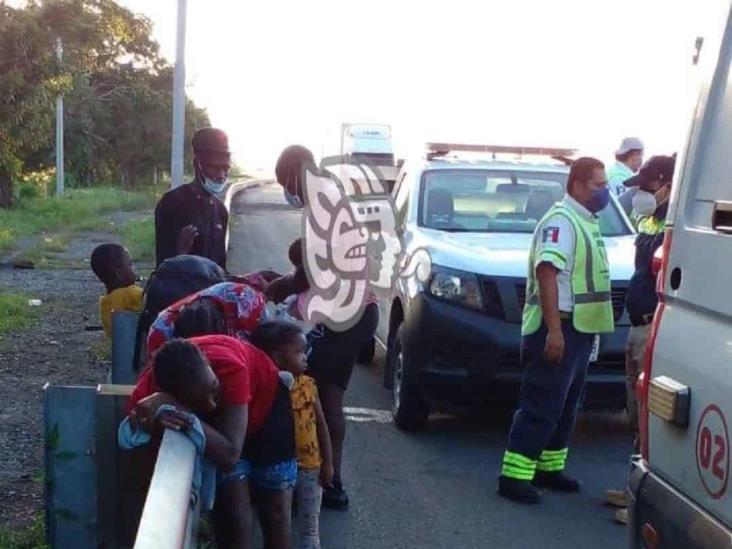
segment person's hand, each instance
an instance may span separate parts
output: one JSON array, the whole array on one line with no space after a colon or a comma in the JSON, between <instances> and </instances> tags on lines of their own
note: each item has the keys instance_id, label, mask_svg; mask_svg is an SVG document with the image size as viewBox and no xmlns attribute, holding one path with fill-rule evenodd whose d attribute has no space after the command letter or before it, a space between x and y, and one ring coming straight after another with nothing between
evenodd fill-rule
<instances>
[{"instance_id":1,"label":"person's hand","mask_svg":"<svg viewBox=\"0 0 732 549\"><path fill-rule=\"evenodd\" d=\"M546 361L553 364L557 364L562 360L564 353L564 348L565 344L563 334L560 328L548 332L543 355Z\"/></svg>"},{"instance_id":2,"label":"person's hand","mask_svg":"<svg viewBox=\"0 0 732 549\"><path fill-rule=\"evenodd\" d=\"M177 402L169 393L159 392L151 395L139 401L129 415L131 426L134 430L140 428L149 432L153 431L154 424L158 409L163 405L167 404L175 406L179 406Z\"/></svg>"},{"instance_id":3,"label":"person's hand","mask_svg":"<svg viewBox=\"0 0 732 549\"><path fill-rule=\"evenodd\" d=\"M199 234L197 227L193 225L187 225L180 230L177 241L177 249L179 254L189 254L195 240Z\"/></svg>"},{"instance_id":4,"label":"person's hand","mask_svg":"<svg viewBox=\"0 0 732 549\"><path fill-rule=\"evenodd\" d=\"M333 483L334 471L333 463L324 461L321 466L320 473L320 482L321 486L325 488L332 487Z\"/></svg>"},{"instance_id":5,"label":"person's hand","mask_svg":"<svg viewBox=\"0 0 732 549\"><path fill-rule=\"evenodd\" d=\"M166 410L157 415L155 422L157 428L161 431L165 429L169 429L177 431L184 431L190 428L191 424L186 413L176 409L177 410Z\"/></svg>"}]
</instances>

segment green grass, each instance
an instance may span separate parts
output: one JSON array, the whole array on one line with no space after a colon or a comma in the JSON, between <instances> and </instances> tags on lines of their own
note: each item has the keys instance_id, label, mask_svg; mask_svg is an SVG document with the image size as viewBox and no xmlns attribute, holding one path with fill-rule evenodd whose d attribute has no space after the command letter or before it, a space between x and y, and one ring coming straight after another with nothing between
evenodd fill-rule
<instances>
[{"instance_id":1,"label":"green grass","mask_svg":"<svg viewBox=\"0 0 732 549\"><path fill-rule=\"evenodd\" d=\"M71 235L67 233L62 233L56 234L42 236L38 244L38 247L41 252L52 252L57 253L66 251L71 240Z\"/></svg>"},{"instance_id":2,"label":"green grass","mask_svg":"<svg viewBox=\"0 0 732 549\"><path fill-rule=\"evenodd\" d=\"M111 346L111 342L104 338L96 342L91 345L89 350L92 360L97 363L111 361L112 355Z\"/></svg>"},{"instance_id":3,"label":"green grass","mask_svg":"<svg viewBox=\"0 0 732 549\"><path fill-rule=\"evenodd\" d=\"M121 230L122 240L123 244L127 247L134 261L152 261L154 257L155 236L154 219L145 219L138 221L133 221L126 224Z\"/></svg>"},{"instance_id":4,"label":"green grass","mask_svg":"<svg viewBox=\"0 0 732 549\"><path fill-rule=\"evenodd\" d=\"M48 549L45 538L45 531L44 522L42 517L37 517L32 524L24 528L15 530L5 526L0 527L0 548L5 549Z\"/></svg>"},{"instance_id":5,"label":"green grass","mask_svg":"<svg viewBox=\"0 0 732 549\"><path fill-rule=\"evenodd\" d=\"M59 257L55 255L66 250L63 244L64 240L68 243L69 236L65 236L60 239L51 238L50 242L42 241L38 243L34 246L22 252L15 260L22 262L31 262L35 268L45 270L60 269L65 268L82 267L81 263Z\"/></svg>"},{"instance_id":6,"label":"green grass","mask_svg":"<svg viewBox=\"0 0 732 549\"><path fill-rule=\"evenodd\" d=\"M8 292L0 287L0 334L6 333L24 328L30 325L34 321L37 316L37 309L28 305L28 297L24 295ZM0 547L4 547L1 543Z\"/></svg>"},{"instance_id":7,"label":"green grass","mask_svg":"<svg viewBox=\"0 0 732 549\"><path fill-rule=\"evenodd\" d=\"M32 198L20 201L18 205L11 209L0 209L0 250L8 250L13 248L19 238L46 233L52 233L62 230L66 233L97 229L105 226L108 222L104 215L113 211L134 211L152 207L157 200L156 189L146 188L134 192L112 187L97 187L99 188L71 190L65 198Z\"/></svg>"}]
</instances>

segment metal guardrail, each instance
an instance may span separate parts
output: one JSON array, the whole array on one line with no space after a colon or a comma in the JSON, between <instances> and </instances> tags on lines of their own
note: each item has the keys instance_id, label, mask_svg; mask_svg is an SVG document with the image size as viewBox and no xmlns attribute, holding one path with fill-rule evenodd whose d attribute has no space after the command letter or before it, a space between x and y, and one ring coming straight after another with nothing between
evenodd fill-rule
<instances>
[{"instance_id":1,"label":"metal guardrail","mask_svg":"<svg viewBox=\"0 0 732 549\"><path fill-rule=\"evenodd\" d=\"M167 429L163 436L151 482L139 526L134 549L170 549L193 548L196 544L197 523L200 509L198 500L194 501L191 494L191 488L197 457L196 449L193 443L186 435Z\"/></svg>"}]
</instances>

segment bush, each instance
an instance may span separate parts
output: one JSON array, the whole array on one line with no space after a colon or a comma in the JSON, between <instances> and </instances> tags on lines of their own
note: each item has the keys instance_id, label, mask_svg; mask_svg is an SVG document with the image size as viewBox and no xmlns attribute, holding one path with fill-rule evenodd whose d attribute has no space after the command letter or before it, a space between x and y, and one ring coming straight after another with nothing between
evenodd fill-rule
<instances>
[{"instance_id":1,"label":"bush","mask_svg":"<svg viewBox=\"0 0 732 549\"><path fill-rule=\"evenodd\" d=\"M37 198L44 199L49 196L49 188L54 180L55 175L55 170L51 169L28 173L23 175L18 182L16 189L17 197L21 202Z\"/></svg>"}]
</instances>

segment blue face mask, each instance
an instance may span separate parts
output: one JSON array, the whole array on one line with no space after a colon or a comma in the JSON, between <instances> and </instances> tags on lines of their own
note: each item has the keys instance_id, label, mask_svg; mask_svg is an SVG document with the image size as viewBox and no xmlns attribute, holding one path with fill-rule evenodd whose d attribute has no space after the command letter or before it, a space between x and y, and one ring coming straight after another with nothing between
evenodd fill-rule
<instances>
[{"instance_id":1,"label":"blue face mask","mask_svg":"<svg viewBox=\"0 0 732 549\"><path fill-rule=\"evenodd\" d=\"M225 179L219 182L212 180L208 178L204 178L203 187L207 192L213 195L220 194L224 189L228 181Z\"/></svg>"},{"instance_id":2,"label":"blue face mask","mask_svg":"<svg viewBox=\"0 0 732 549\"><path fill-rule=\"evenodd\" d=\"M606 208L610 201L610 192L609 187L606 186L601 189L596 189L592 191L592 195L589 202L586 206L588 210L594 214L596 214Z\"/></svg>"},{"instance_id":3,"label":"blue face mask","mask_svg":"<svg viewBox=\"0 0 732 549\"><path fill-rule=\"evenodd\" d=\"M299 209L303 207L303 203L299 196L291 193L286 189L288 188L283 187L284 193L285 198L288 203L292 206Z\"/></svg>"}]
</instances>

